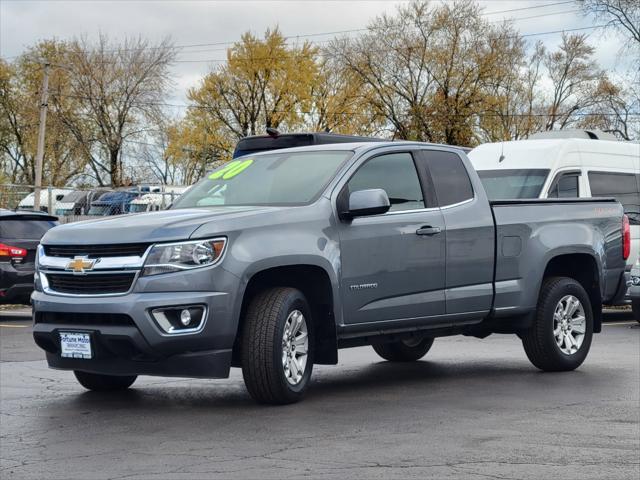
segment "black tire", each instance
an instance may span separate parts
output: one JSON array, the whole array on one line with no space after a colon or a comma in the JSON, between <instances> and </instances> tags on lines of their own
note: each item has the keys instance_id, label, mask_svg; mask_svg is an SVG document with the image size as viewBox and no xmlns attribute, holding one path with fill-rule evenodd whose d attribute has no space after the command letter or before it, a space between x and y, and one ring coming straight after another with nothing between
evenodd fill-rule
<instances>
[{"instance_id":1,"label":"black tire","mask_svg":"<svg viewBox=\"0 0 640 480\"><path fill-rule=\"evenodd\" d=\"M583 363L589 351L593 335L593 317L590 300L584 288L575 279L564 277L551 277L544 280L540 293L533 323L529 329L521 336L523 345L527 356L533 365L544 371L570 371L575 369ZM554 313L561 299L570 294L579 300L584 311L585 323L584 337L580 346L575 353L568 354L563 352L556 341L554 334Z\"/></svg>"},{"instance_id":2,"label":"black tire","mask_svg":"<svg viewBox=\"0 0 640 480\"><path fill-rule=\"evenodd\" d=\"M79 371L73 371L78 382L84 387L89 390L96 391L115 391L126 390L134 383L137 378L135 375L129 376L118 376L97 374Z\"/></svg>"},{"instance_id":3,"label":"black tire","mask_svg":"<svg viewBox=\"0 0 640 480\"><path fill-rule=\"evenodd\" d=\"M632 315L635 320L640 323L640 300L633 300L632 303Z\"/></svg>"},{"instance_id":4,"label":"black tire","mask_svg":"<svg viewBox=\"0 0 640 480\"><path fill-rule=\"evenodd\" d=\"M381 357L386 360L394 362L410 362L419 360L427 354L434 342L434 338L425 338L415 342L406 341L402 340L393 342L379 343L372 344L374 351Z\"/></svg>"},{"instance_id":5,"label":"black tire","mask_svg":"<svg viewBox=\"0 0 640 480\"><path fill-rule=\"evenodd\" d=\"M244 382L250 395L259 403L272 404L289 404L299 401L305 394L313 370L314 349L313 323L309 306L303 294L297 289L286 287L276 287L264 291L258 294L251 300L244 317L241 346L241 359ZM289 382L285 373L283 358L283 336L288 316L297 310L303 314L307 328L308 346L306 364L300 380L295 385Z\"/></svg>"}]
</instances>

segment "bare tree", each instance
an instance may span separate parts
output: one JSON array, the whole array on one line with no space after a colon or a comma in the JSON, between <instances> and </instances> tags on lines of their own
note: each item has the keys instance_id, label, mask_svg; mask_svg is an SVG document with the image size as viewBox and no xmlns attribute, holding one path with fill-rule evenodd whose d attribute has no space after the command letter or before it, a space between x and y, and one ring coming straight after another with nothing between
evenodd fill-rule
<instances>
[{"instance_id":1,"label":"bare tree","mask_svg":"<svg viewBox=\"0 0 640 480\"><path fill-rule=\"evenodd\" d=\"M365 93L375 112L387 119L395 137L403 139L421 140L462 145L469 145L475 141L475 129L478 119L487 105L488 91L512 73L514 65L522 64L522 41L508 24L493 26L481 17L481 8L471 0L459 0L452 3L433 5L425 1L415 1L399 8L395 16L384 15L374 20L365 34L356 39L343 39L335 42L332 48L334 55L342 59L346 66L357 75L365 86Z\"/></svg>"},{"instance_id":2,"label":"bare tree","mask_svg":"<svg viewBox=\"0 0 640 480\"><path fill-rule=\"evenodd\" d=\"M640 44L640 3L636 0L576 0L586 14L592 15L596 18L600 20L606 21L608 26L617 30L630 37L636 44Z\"/></svg>"},{"instance_id":3,"label":"bare tree","mask_svg":"<svg viewBox=\"0 0 640 480\"><path fill-rule=\"evenodd\" d=\"M625 82L621 79L616 85L605 77L599 84L595 93L598 100L597 104L593 107L593 111L580 122L580 126L586 128L596 128L614 134L621 139L628 141L640 138L640 124L637 113L640 108L640 86L632 79Z\"/></svg>"},{"instance_id":4,"label":"bare tree","mask_svg":"<svg viewBox=\"0 0 640 480\"><path fill-rule=\"evenodd\" d=\"M155 45L141 38L127 38L120 44L111 43L106 35L101 34L96 44L92 44L83 38L73 42L69 59L69 68L72 73L73 94L82 104L84 116L82 123L77 119L68 119L69 126L91 154L91 165L99 181L106 174L112 186L119 186L123 183L122 164L122 148L127 140L141 136L153 128L154 121L162 115L162 105L169 83L169 67L175 56L175 50L168 38Z\"/></svg>"},{"instance_id":5,"label":"bare tree","mask_svg":"<svg viewBox=\"0 0 640 480\"><path fill-rule=\"evenodd\" d=\"M526 138L531 134L540 130L544 127L544 105L540 93L540 81L543 74L542 63L547 51L539 41L535 46L532 54L527 58L523 56L521 62L517 62L518 56L513 57L514 63L510 72L505 75L498 76L495 80L488 82L486 109L480 120L481 138L486 141L493 142Z\"/></svg>"},{"instance_id":6,"label":"bare tree","mask_svg":"<svg viewBox=\"0 0 640 480\"><path fill-rule=\"evenodd\" d=\"M598 100L594 93L599 81L603 78L604 74L593 59L594 48L587 43L585 35L569 35L563 34L562 42L558 50L547 54L544 61L549 77L552 83L552 94L548 110L548 117L545 130L563 129L575 122L576 116L595 104Z\"/></svg>"},{"instance_id":7,"label":"bare tree","mask_svg":"<svg viewBox=\"0 0 640 480\"><path fill-rule=\"evenodd\" d=\"M141 148L136 149L140 160L135 167L136 171L142 172L146 179L145 181L158 182L164 185L170 185L175 183L178 173L178 165L172 161L172 158L168 151L170 123L166 122L162 122L158 126L157 130L148 138L149 142L138 142L136 145Z\"/></svg>"}]
</instances>

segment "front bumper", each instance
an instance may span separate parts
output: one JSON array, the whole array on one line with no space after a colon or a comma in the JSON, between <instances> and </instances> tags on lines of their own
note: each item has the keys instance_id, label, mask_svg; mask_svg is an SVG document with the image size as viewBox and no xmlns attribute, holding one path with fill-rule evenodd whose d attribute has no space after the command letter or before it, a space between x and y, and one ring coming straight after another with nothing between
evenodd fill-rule
<instances>
[{"instance_id":1,"label":"front bumper","mask_svg":"<svg viewBox=\"0 0 640 480\"><path fill-rule=\"evenodd\" d=\"M220 292L173 292L135 293L111 297L64 297L36 291L32 296L34 315L33 337L37 344L46 351L48 364L53 368L114 375L149 375L203 378L226 378L229 374L232 350L238 323L234 320L231 294ZM207 305L207 316L202 330L196 333L175 335L164 333L151 316L151 310L158 308L191 304ZM91 337L93 359L61 358L59 335L61 331L88 332Z\"/></svg>"}]
</instances>

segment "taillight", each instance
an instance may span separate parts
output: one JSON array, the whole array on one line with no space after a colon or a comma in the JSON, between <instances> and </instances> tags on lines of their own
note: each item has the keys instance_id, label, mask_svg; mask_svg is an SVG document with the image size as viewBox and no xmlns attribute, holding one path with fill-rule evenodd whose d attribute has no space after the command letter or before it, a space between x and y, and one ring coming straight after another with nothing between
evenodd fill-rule
<instances>
[{"instance_id":1,"label":"taillight","mask_svg":"<svg viewBox=\"0 0 640 480\"><path fill-rule=\"evenodd\" d=\"M630 227L629 219L627 215L623 215L622 225L623 245L623 259L626 260L630 257L631 244L631 240Z\"/></svg>"},{"instance_id":2,"label":"taillight","mask_svg":"<svg viewBox=\"0 0 640 480\"><path fill-rule=\"evenodd\" d=\"M27 254L27 250L23 248L17 247L12 246L0 243L0 261L8 259L8 258L21 260L25 258Z\"/></svg>"}]
</instances>

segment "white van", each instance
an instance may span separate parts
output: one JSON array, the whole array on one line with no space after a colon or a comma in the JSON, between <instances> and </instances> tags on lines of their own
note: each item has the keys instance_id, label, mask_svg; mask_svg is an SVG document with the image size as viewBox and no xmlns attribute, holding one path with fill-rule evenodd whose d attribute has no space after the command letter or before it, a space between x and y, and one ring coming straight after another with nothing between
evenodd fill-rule
<instances>
[{"instance_id":1,"label":"white van","mask_svg":"<svg viewBox=\"0 0 640 480\"><path fill-rule=\"evenodd\" d=\"M166 186L163 193L147 193L131 201L128 206L128 213L136 213L154 211L164 210L178 198L188 187Z\"/></svg>"},{"instance_id":2,"label":"white van","mask_svg":"<svg viewBox=\"0 0 640 480\"><path fill-rule=\"evenodd\" d=\"M58 204L65 196L73 191L73 189L61 188L52 188L50 191L47 187L40 190L40 209L41 211L53 214L56 210ZM35 192L31 192L20 201L17 208L23 210L34 210ZM49 198L51 194L52 212L48 212Z\"/></svg>"},{"instance_id":3,"label":"white van","mask_svg":"<svg viewBox=\"0 0 640 480\"><path fill-rule=\"evenodd\" d=\"M632 243L628 266L629 271L640 254L640 143L578 138L558 138L554 139L535 139L484 144L473 149L468 155L491 199L598 197L614 197L622 203L630 221Z\"/></svg>"}]
</instances>

